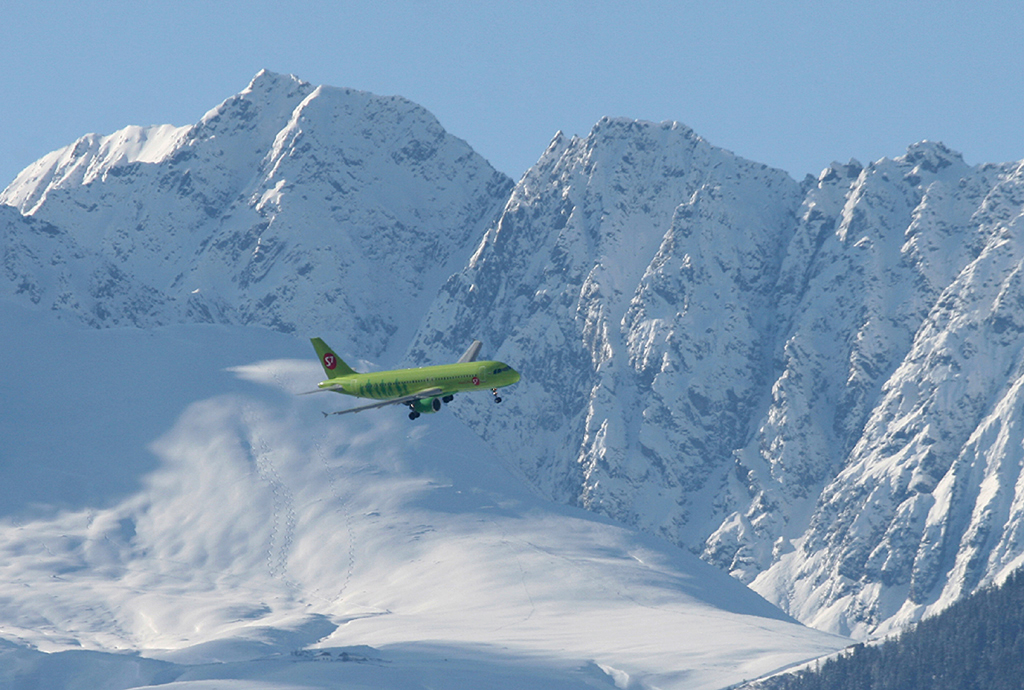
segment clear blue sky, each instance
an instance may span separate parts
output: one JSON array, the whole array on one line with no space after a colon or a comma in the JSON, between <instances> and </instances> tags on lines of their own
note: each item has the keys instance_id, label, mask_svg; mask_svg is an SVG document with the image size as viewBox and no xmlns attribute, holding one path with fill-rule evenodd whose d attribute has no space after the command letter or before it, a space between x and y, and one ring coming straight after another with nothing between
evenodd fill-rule
<instances>
[{"instance_id":1,"label":"clear blue sky","mask_svg":"<svg viewBox=\"0 0 1024 690\"><path fill-rule=\"evenodd\" d=\"M924 139L941 140L973 163L1024 160L1024 3L1019 0L837 2L822 0L557 2L432 0L290 3L280 0L154 2L10 0L0 16L0 188L33 160L92 131L106 134L130 124L191 124L210 108L244 88L260 68L294 74L310 82L405 96L432 111L448 131L464 139L499 169L517 178L537 159L557 130L583 135L604 115L684 122L709 141L753 160L785 169L798 179L851 156L864 162L902 154L908 144Z\"/></svg>"}]
</instances>

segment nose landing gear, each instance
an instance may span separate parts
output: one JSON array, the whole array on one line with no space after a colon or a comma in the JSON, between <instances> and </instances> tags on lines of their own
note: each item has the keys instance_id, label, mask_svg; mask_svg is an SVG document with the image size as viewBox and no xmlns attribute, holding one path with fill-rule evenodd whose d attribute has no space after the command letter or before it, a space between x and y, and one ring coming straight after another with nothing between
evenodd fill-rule
<instances>
[{"instance_id":1,"label":"nose landing gear","mask_svg":"<svg viewBox=\"0 0 1024 690\"><path fill-rule=\"evenodd\" d=\"M494 397L496 403L500 403L502 402L502 398L498 395L497 390L497 389L492 387L491 392Z\"/></svg>"}]
</instances>

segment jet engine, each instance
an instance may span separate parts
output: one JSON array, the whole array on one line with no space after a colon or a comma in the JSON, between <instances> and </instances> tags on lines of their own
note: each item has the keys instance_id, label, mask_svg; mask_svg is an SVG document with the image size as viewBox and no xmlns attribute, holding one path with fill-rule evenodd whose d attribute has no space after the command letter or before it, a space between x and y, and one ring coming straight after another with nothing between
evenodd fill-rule
<instances>
[{"instance_id":1,"label":"jet engine","mask_svg":"<svg viewBox=\"0 0 1024 690\"><path fill-rule=\"evenodd\" d=\"M439 397L431 397L414 401L411 405L411 408L414 412L424 414L437 412L442 408L442 403Z\"/></svg>"}]
</instances>

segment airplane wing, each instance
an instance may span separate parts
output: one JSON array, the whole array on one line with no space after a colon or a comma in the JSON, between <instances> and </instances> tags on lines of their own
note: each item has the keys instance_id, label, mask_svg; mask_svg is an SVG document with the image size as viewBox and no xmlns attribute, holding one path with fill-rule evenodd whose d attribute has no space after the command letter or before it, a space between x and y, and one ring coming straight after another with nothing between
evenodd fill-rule
<instances>
[{"instance_id":1,"label":"airplane wing","mask_svg":"<svg viewBox=\"0 0 1024 690\"><path fill-rule=\"evenodd\" d=\"M327 386L313 390L296 393L296 395L306 395L320 392L329 391L342 391L342 387L339 385L334 385L332 386Z\"/></svg>"},{"instance_id":2,"label":"airplane wing","mask_svg":"<svg viewBox=\"0 0 1024 690\"><path fill-rule=\"evenodd\" d=\"M443 394L442 388L436 388L427 389L414 394L348 409L330 413L324 412L324 416L345 414L359 412L364 410L373 409L395 404L407 404L420 399L432 397Z\"/></svg>"},{"instance_id":3,"label":"airplane wing","mask_svg":"<svg viewBox=\"0 0 1024 690\"><path fill-rule=\"evenodd\" d=\"M459 359L456 363L466 363L476 361L477 357L482 346L482 342L478 340L474 340L466 351Z\"/></svg>"}]
</instances>

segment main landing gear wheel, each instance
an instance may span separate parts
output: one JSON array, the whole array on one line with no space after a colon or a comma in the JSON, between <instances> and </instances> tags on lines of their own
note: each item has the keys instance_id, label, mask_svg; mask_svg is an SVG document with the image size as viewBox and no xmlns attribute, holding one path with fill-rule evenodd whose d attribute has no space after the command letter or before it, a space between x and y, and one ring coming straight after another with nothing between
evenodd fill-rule
<instances>
[{"instance_id":1,"label":"main landing gear wheel","mask_svg":"<svg viewBox=\"0 0 1024 690\"><path fill-rule=\"evenodd\" d=\"M442 401L445 403L451 403L454 397L453 395L446 395L442 397Z\"/></svg>"},{"instance_id":2,"label":"main landing gear wheel","mask_svg":"<svg viewBox=\"0 0 1024 690\"><path fill-rule=\"evenodd\" d=\"M420 413L416 412L417 411L413 411L408 414L410 420L414 420L420 417Z\"/></svg>"}]
</instances>

